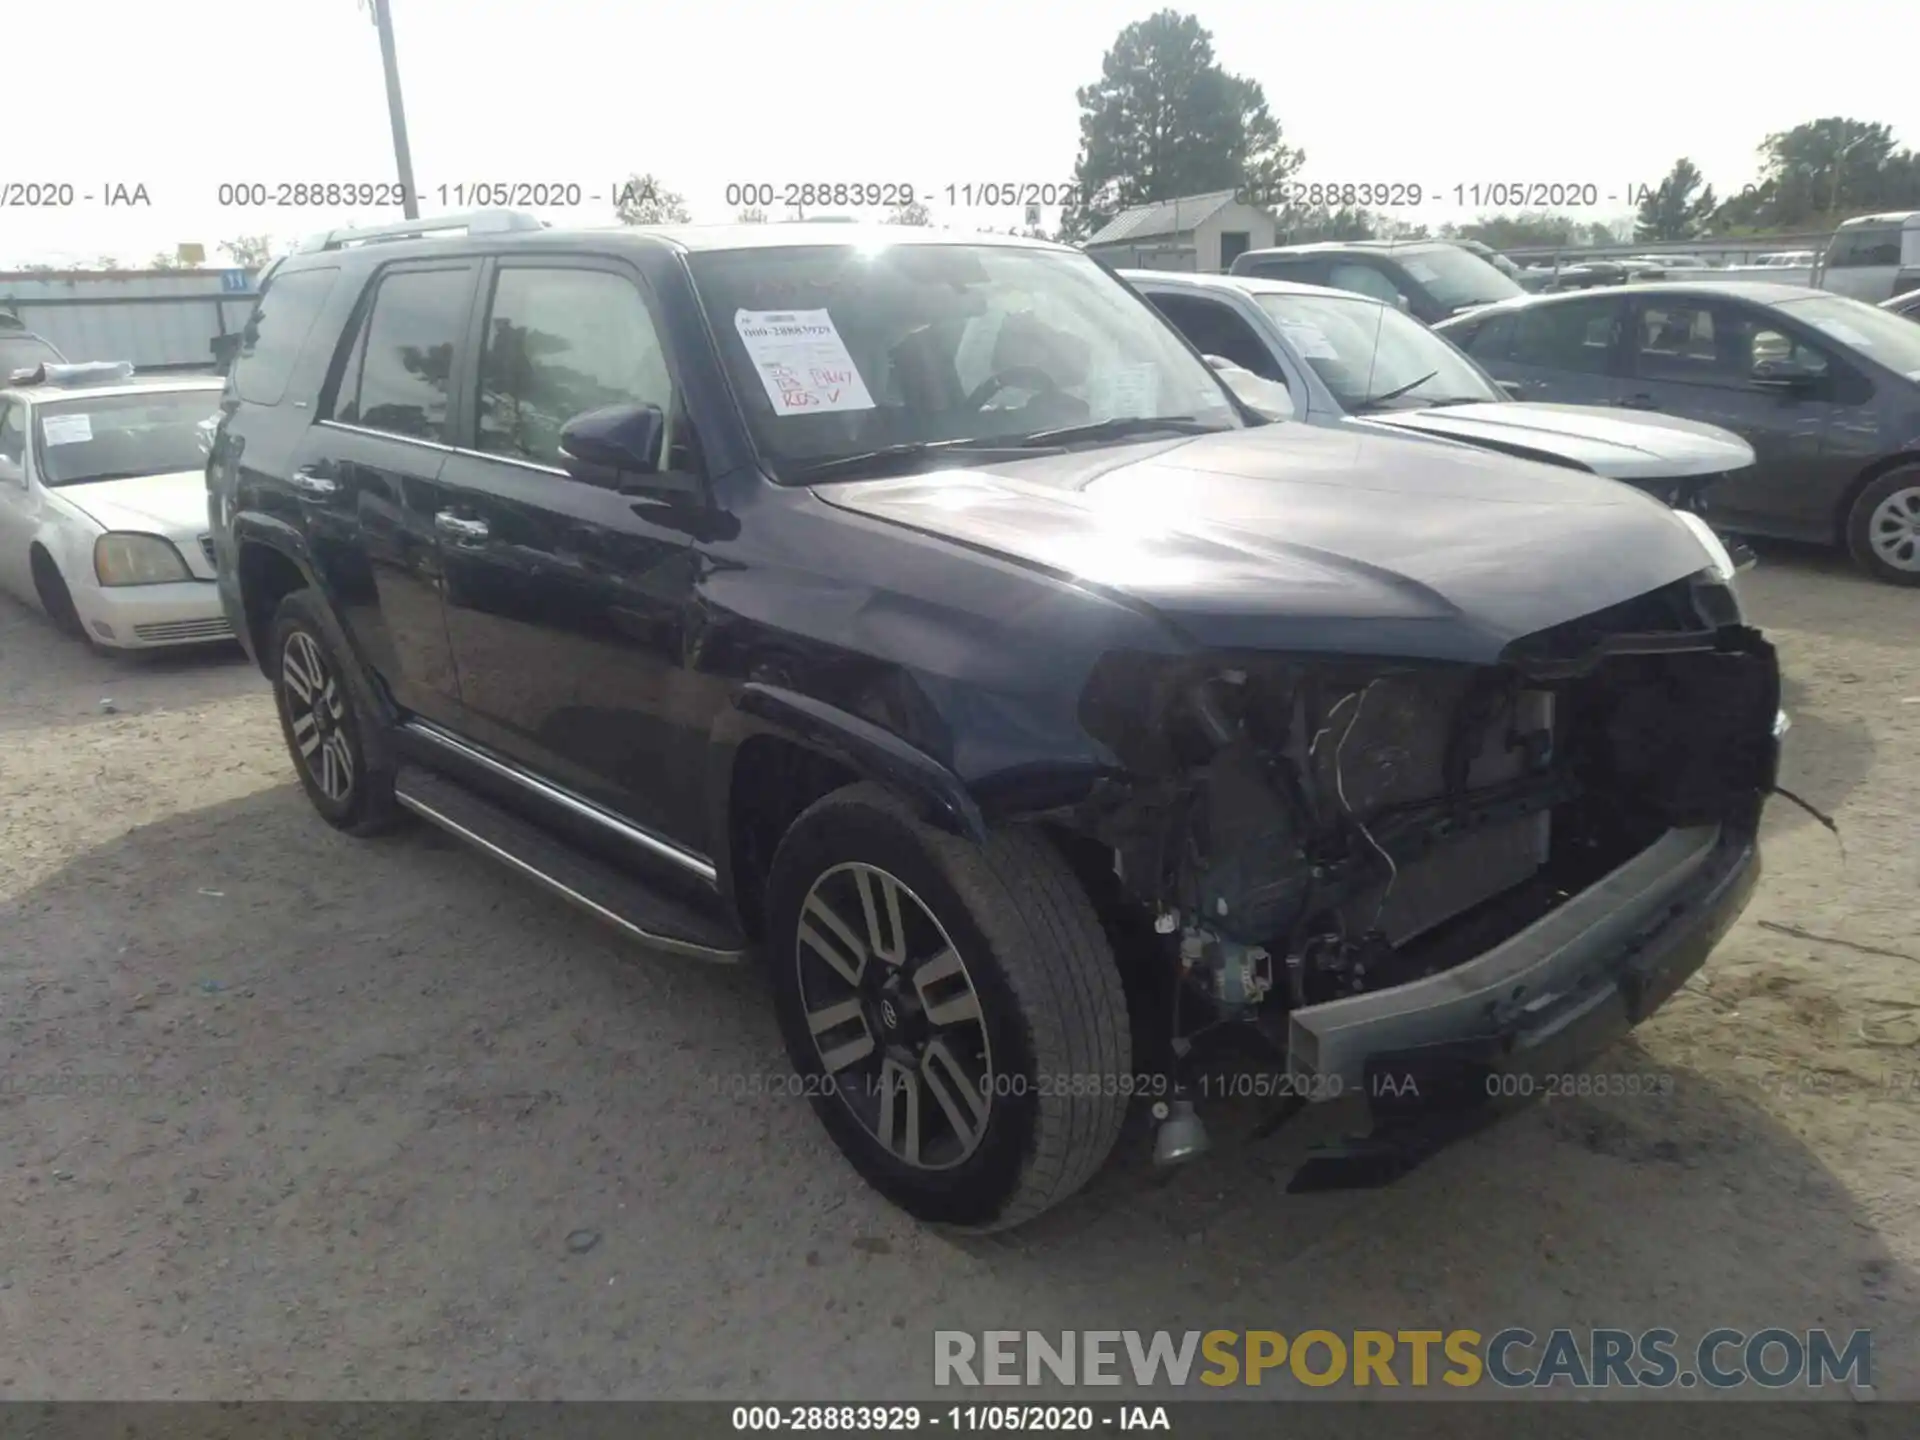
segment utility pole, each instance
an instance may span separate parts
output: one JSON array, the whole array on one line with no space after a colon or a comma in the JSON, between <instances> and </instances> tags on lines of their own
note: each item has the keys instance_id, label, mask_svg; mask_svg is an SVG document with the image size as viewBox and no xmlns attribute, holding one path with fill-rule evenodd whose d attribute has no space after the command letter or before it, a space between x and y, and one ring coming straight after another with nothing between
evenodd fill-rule
<instances>
[{"instance_id":1,"label":"utility pole","mask_svg":"<svg viewBox=\"0 0 1920 1440\"><path fill-rule=\"evenodd\" d=\"M402 190L404 219L418 219L418 207L388 0L370 0L374 23L378 32L383 62L398 181Z\"/></svg>"}]
</instances>

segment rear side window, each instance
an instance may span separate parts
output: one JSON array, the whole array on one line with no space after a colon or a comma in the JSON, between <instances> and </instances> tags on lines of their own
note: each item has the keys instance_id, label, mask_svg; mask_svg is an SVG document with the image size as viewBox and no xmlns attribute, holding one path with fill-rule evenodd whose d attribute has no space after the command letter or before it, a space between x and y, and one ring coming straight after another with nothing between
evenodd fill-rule
<instances>
[{"instance_id":1,"label":"rear side window","mask_svg":"<svg viewBox=\"0 0 1920 1440\"><path fill-rule=\"evenodd\" d=\"M1617 319L1622 303L1616 298L1529 306L1516 314L1509 352L1512 362L1553 370L1595 374L1609 373Z\"/></svg>"},{"instance_id":2,"label":"rear side window","mask_svg":"<svg viewBox=\"0 0 1920 1440\"><path fill-rule=\"evenodd\" d=\"M1877 267L1895 267L1899 265L1901 235L1899 225L1890 224L1861 227L1836 234L1827 263L1829 269Z\"/></svg>"},{"instance_id":3,"label":"rear side window","mask_svg":"<svg viewBox=\"0 0 1920 1440\"><path fill-rule=\"evenodd\" d=\"M27 335L0 335L0 382L4 382L14 371L31 368L43 363L61 363L63 358L57 349L37 336Z\"/></svg>"},{"instance_id":4,"label":"rear side window","mask_svg":"<svg viewBox=\"0 0 1920 1440\"><path fill-rule=\"evenodd\" d=\"M1515 319L1509 314L1487 318L1470 325L1449 328L1444 332L1445 336L1482 363L1507 358Z\"/></svg>"},{"instance_id":5,"label":"rear side window","mask_svg":"<svg viewBox=\"0 0 1920 1440\"><path fill-rule=\"evenodd\" d=\"M447 443L457 341L466 329L473 271L465 267L390 272L381 279L341 375L331 419L414 439Z\"/></svg>"},{"instance_id":6,"label":"rear side window","mask_svg":"<svg viewBox=\"0 0 1920 1440\"><path fill-rule=\"evenodd\" d=\"M330 297L339 273L337 267L321 267L281 273L272 278L243 330L232 374L234 391L243 402L267 406L277 405L283 398L290 375L312 329Z\"/></svg>"}]
</instances>

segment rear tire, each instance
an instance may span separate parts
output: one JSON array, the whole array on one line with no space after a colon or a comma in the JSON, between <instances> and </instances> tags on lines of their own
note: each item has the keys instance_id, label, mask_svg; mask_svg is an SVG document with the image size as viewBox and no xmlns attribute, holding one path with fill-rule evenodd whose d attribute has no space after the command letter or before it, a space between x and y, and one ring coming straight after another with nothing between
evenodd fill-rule
<instances>
[{"instance_id":1,"label":"rear tire","mask_svg":"<svg viewBox=\"0 0 1920 1440\"><path fill-rule=\"evenodd\" d=\"M1133 1057L1121 977L1091 902L1057 848L1035 829L999 829L982 846L935 829L881 787L861 783L835 792L810 807L790 828L774 856L768 890L768 955L779 1022L799 1083L831 1137L862 1176L889 1199L922 1221L975 1231L1002 1230L1028 1221L1079 1190L1105 1162L1121 1130ZM824 938L851 966L836 967L816 942Z\"/></svg>"},{"instance_id":2,"label":"rear tire","mask_svg":"<svg viewBox=\"0 0 1920 1440\"><path fill-rule=\"evenodd\" d=\"M1867 574L1883 582L1906 586L1920 586L1920 466L1907 465L1878 477L1865 487L1849 509L1845 530L1847 547L1856 564Z\"/></svg>"},{"instance_id":3,"label":"rear tire","mask_svg":"<svg viewBox=\"0 0 1920 1440\"><path fill-rule=\"evenodd\" d=\"M383 721L364 678L332 616L312 589L302 589L284 596L274 614L265 661L273 686L284 739L308 798L327 823L355 836L370 836L393 829L404 816L394 797L395 763Z\"/></svg>"}]
</instances>

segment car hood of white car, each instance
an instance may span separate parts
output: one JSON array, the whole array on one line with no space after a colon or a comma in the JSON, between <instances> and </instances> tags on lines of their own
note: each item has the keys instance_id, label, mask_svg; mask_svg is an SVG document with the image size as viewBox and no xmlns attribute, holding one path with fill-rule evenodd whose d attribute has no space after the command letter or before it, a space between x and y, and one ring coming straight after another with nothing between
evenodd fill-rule
<instances>
[{"instance_id":1,"label":"car hood of white car","mask_svg":"<svg viewBox=\"0 0 1920 1440\"><path fill-rule=\"evenodd\" d=\"M177 538L198 536L208 530L208 500L204 472L188 471L72 484L59 487L52 492L85 514L105 530L155 533Z\"/></svg>"},{"instance_id":2,"label":"car hood of white car","mask_svg":"<svg viewBox=\"0 0 1920 1440\"><path fill-rule=\"evenodd\" d=\"M1699 477L1742 469L1755 463L1755 455L1747 441L1725 429L1673 416L1637 412L1629 417L1601 407L1514 401L1481 403L1383 413L1362 417L1366 423L1576 464L1601 475L1621 480L1657 480Z\"/></svg>"}]
</instances>

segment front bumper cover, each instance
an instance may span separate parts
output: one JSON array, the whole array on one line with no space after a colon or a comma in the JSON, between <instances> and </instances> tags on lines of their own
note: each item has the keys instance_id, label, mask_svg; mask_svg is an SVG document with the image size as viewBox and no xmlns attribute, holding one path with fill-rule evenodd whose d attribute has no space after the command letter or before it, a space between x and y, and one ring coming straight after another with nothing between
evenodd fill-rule
<instances>
[{"instance_id":1,"label":"front bumper cover","mask_svg":"<svg viewBox=\"0 0 1920 1440\"><path fill-rule=\"evenodd\" d=\"M1342 1104L1365 1108L1371 1131L1312 1153L1288 1185L1293 1192L1386 1184L1443 1146L1492 1122L1546 1088L1534 1082L1579 1068L1649 1016L1695 972L1745 908L1761 872L1754 834L1727 825L1674 831L1564 906L1472 962L1421 982L1304 1009L1294 1015L1289 1059L1304 1092L1328 1093L1337 1074Z\"/></svg>"}]
</instances>

